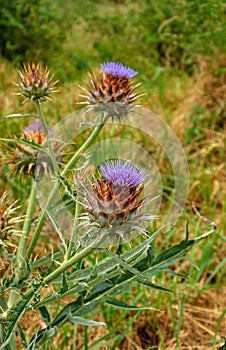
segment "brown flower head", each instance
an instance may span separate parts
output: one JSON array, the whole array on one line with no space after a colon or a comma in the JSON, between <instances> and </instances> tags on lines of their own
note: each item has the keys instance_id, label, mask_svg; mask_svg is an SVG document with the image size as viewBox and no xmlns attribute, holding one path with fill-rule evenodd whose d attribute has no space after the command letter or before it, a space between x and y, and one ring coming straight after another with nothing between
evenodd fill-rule
<instances>
[{"instance_id":1,"label":"brown flower head","mask_svg":"<svg viewBox=\"0 0 226 350\"><path fill-rule=\"evenodd\" d=\"M29 63L31 64L24 65L22 69L18 71L21 80L19 84L15 83L16 86L20 88L21 91L17 94L24 96L26 102L28 99L44 101L49 99L49 95L58 91L54 89L58 81L52 82L54 76L52 74L50 77L50 72L47 67L43 68L41 64Z\"/></svg>"},{"instance_id":2,"label":"brown flower head","mask_svg":"<svg viewBox=\"0 0 226 350\"><path fill-rule=\"evenodd\" d=\"M42 177L44 173L53 174L53 165L46 146L46 137L44 133L42 125L40 120L35 120L23 131L22 136L18 142L14 143L10 146L10 150L7 163L13 164L13 168L12 168L10 173L15 173L19 175L25 176L34 176L37 181ZM61 142L57 140L52 140L52 148L55 154L56 160L60 162L63 150L63 146ZM53 132L49 129L50 136L54 136Z\"/></svg>"}]
</instances>

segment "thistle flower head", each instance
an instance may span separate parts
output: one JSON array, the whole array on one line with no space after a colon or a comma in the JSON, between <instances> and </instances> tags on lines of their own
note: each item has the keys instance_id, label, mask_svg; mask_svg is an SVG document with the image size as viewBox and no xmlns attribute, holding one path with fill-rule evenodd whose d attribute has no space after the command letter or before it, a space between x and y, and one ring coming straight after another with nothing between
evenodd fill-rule
<instances>
[{"instance_id":1,"label":"thistle flower head","mask_svg":"<svg viewBox=\"0 0 226 350\"><path fill-rule=\"evenodd\" d=\"M15 202L11 204L10 205L7 199L7 194L8 193L4 192L0 195L0 246L4 245L5 246L7 245L7 241L8 235L10 235L15 228L16 224L21 221L21 217L16 217L15 215L15 211L19 208L15 206Z\"/></svg>"},{"instance_id":2,"label":"thistle flower head","mask_svg":"<svg viewBox=\"0 0 226 350\"><path fill-rule=\"evenodd\" d=\"M87 105L89 111L94 111L103 113L114 120L119 121L123 118L126 118L130 112L133 106L133 104L142 94L137 93L136 90L140 84L134 85L132 78L139 73L129 67L125 66L122 63L108 62L100 65L102 69L98 77L96 77L94 73L90 78L91 85L81 89L86 93L82 96L87 100L83 103Z\"/></svg>"},{"instance_id":3,"label":"thistle flower head","mask_svg":"<svg viewBox=\"0 0 226 350\"><path fill-rule=\"evenodd\" d=\"M98 178L93 181L91 191L86 190L86 196L85 194L86 203L83 207L88 211L90 221L97 223L100 227L117 228L125 224L132 230L135 226L137 228L142 221L147 219L147 216L143 215L141 210L143 206L143 198L144 182L148 176L145 169L140 167L136 164L129 162L119 161L108 161L101 165Z\"/></svg>"},{"instance_id":4,"label":"thistle flower head","mask_svg":"<svg viewBox=\"0 0 226 350\"><path fill-rule=\"evenodd\" d=\"M50 76L50 72L47 67L43 68L41 64L31 63L26 65L24 64L22 69L18 71L20 78L20 84L14 83L21 90L18 94L26 97L24 102L28 100L28 99L44 101L48 99L50 94L56 92L55 87L58 81L52 82L54 75Z\"/></svg>"},{"instance_id":5,"label":"thistle flower head","mask_svg":"<svg viewBox=\"0 0 226 350\"><path fill-rule=\"evenodd\" d=\"M46 137L40 120L35 120L26 128L25 128L20 139L17 143L13 143L10 147L10 150L7 162L14 165L10 173L14 173L24 176L35 176L36 180L38 180L42 177L44 173L53 174L53 165L50 157L46 149ZM60 142L54 140L51 142L54 153L57 161L61 158L63 146ZM49 129L50 136L53 136L53 132Z\"/></svg>"},{"instance_id":6,"label":"thistle flower head","mask_svg":"<svg viewBox=\"0 0 226 350\"><path fill-rule=\"evenodd\" d=\"M40 120L39 119L35 119L24 129L23 134L24 139L28 140L29 141L33 141L37 144L41 146L46 144L46 137L45 135L43 126ZM54 134L52 130L48 127L48 129L50 136L54 136Z\"/></svg>"}]
</instances>

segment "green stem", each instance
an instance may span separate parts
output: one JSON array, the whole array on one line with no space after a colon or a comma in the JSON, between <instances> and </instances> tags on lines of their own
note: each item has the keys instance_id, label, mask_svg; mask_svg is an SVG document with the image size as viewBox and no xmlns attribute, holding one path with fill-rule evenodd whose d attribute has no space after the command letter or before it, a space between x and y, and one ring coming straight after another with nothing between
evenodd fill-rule
<instances>
[{"instance_id":1,"label":"green stem","mask_svg":"<svg viewBox=\"0 0 226 350\"><path fill-rule=\"evenodd\" d=\"M23 263L25 259L24 259L26 251L26 246L29 235L31 223L33 215L36 202L36 183L34 179L32 177L32 184L31 189L30 196L26 213L23 226L21 239L20 240L17 252L17 261L18 265L22 264Z\"/></svg>"},{"instance_id":2,"label":"green stem","mask_svg":"<svg viewBox=\"0 0 226 350\"><path fill-rule=\"evenodd\" d=\"M35 100L36 109L42 123L42 124L46 138L47 142L47 144L50 156L54 169L55 174L59 173L58 172L58 166L55 155L53 150L51 141L47 124L44 116L42 112L41 105L39 100Z\"/></svg>"},{"instance_id":3,"label":"green stem","mask_svg":"<svg viewBox=\"0 0 226 350\"><path fill-rule=\"evenodd\" d=\"M41 231L44 223L45 221L45 217L44 210L41 215L38 223L34 232L34 234L31 241L26 254L26 259L29 260L33 252L39 237ZM51 202L49 201L48 200L47 205ZM48 197L51 199L53 198Z\"/></svg>"},{"instance_id":4,"label":"green stem","mask_svg":"<svg viewBox=\"0 0 226 350\"><path fill-rule=\"evenodd\" d=\"M43 279L43 285L48 284L51 282L69 268L75 264L80 261L92 252L97 243L95 240L95 242L85 248L84 249L73 256L68 260L65 260L58 268L48 275Z\"/></svg>"},{"instance_id":5,"label":"green stem","mask_svg":"<svg viewBox=\"0 0 226 350\"><path fill-rule=\"evenodd\" d=\"M83 152L90 146L101 130L107 121L108 120L108 116L106 116L103 120L96 125L93 131L84 143L78 150L71 159L68 163L64 170L62 171L61 175L62 177L66 175L66 174L76 163L80 157Z\"/></svg>"},{"instance_id":6,"label":"green stem","mask_svg":"<svg viewBox=\"0 0 226 350\"><path fill-rule=\"evenodd\" d=\"M26 258L25 260L27 240L29 236L31 223L35 206L36 200L36 183L34 179L32 177L32 183L30 195L29 199L26 213L23 226L22 233L19 243L16 257L15 270L15 281L18 281L17 282L24 276L26 267L25 264ZM12 290L10 294L9 301L8 300L9 307L14 304L17 299L18 295L18 291L13 289Z\"/></svg>"},{"instance_id":7,"label":"green stem","mask_svg":"<svg viewBox=\"0 0 226 350\"><path fill-rule=\"evenodd\" d=\"M72 231L69 244L66 254L65 258L67 261L70 257L71 253L73 247L76 234L76 230L78 225L78 204L76 201L75 214L73 225Z\"/></svg>"},{"instance_id":8,"label":"green stem","mask_svg":"<svg viewBox=\"0 0 226 350\"><path fill-rule=\"evenodd\" d=\"M85 143L81 146L68 163L64 169L61 174L62 177L66 175L66 174L76 163L80 157L83 152L90 146L105 124L107 121L108 117L106 115L105 117L102 121L97 124L93 131L88 138ZM44 209L41 215L32 239L28 249L26 257L28 260L31 256L35 247L41 231L44 223L45 221L45 213L44 215L45 210ZM58 190L58 183L56 182L48 199L45 208L47 211L52 204L55 196Z\"/></svg>"}]
</instances>

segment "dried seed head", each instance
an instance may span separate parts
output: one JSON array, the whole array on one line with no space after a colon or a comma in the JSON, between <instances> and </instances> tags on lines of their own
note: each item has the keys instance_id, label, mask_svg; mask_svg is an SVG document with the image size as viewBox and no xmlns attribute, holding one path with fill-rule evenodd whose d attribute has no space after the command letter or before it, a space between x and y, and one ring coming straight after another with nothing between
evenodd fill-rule
<instances>
[{"instance_id":1,"label":"dried seed head","mask_svg":"<svg viewBox=\"0 0 226 350\"><path fill-rule=\"evenodd\" d=\"M24 177L29 176L34 176L37 181L42 177L44 173L53 174L53 165L50 157L46 148L46 137L44 133L42 125L40 120L35 120L23 131L21 139L22 143L18 140L18 142L14 143L9 146L10 151L8 156L7 163L13 164L13 168L11 169L10 173L14 173ZM56 159L59 163L60 161L64 147L60 141L53 140L52 143L52 148L55 154ZM50 136L54 136L52 131L49 128Z\"/></svg>"},{"instance_id":2,"label":"dried seed head","mask_svg":"<svg viewBox=\"0 0 226 350\"><path fill-rule=\"evenodd\" d=\"M52 82L54 75L50 76L50 72L47 67L43 68L41 64L30 63L26 65L24 64L22 69L18 71L20 78L20 84L15 83L16 86L20 88L21 91L17 94L20 95L25 96L25 103L28 99L44 101L49 99L49 95L58 91L54 89L58 81Z\"/></svg>"},{"instance_id":3,"label":"dried seed head","mask_svg":"<svg viewBox=\"0 0 226 350\"><path fill-rule=\"evenodd\" d=\"M81 89L86 93L81 96L87 100L82 103L87 105L88 111L103 112L114 120L119 121L123 118L126 118L134 105L133 104L142 94L137 93L136 90L140 84L134 85L132 79L138 73L130 68L120 63L108 62L100 65L102 69L98 78L97 78L93 72L93 76L90 75L90 79L91 85Z\"/></svg>"},{"instance_id":4,"label":"dried seed head","mask_svg":"<svg viewBox=\"0 0 226 350\"><path fill-rule=\"evenodd\" d=\"M0 195L0 246L7 246L8 244L7 240L8 236L15 230L15 225L23 219L20 217L15 217L15 211L19 208L15 206L15 202L11 204L10 205L7 199L7 194L8 193L4 192Z\"/></svg>"}]
</instances>

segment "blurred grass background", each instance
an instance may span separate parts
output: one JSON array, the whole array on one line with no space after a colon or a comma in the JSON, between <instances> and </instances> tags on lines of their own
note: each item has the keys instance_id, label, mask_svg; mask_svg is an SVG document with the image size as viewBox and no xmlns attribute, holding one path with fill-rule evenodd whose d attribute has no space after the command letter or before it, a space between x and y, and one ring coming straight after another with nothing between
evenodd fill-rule
<instances>
[{"instance_id":1,"label":"blurred grass background","mask_svg":"<svg viewBox=\"0 0 226 350\"><path fill-rule=\"evenodd\" d=\"M225 215L226 211L225 196L225 102L226 51L225 4L222 0L136 0L85 0L81 1L65 0L13 0L9 2L0 0L0 118L13 113L34 112L34 106L29 103L22 105L22 100L15 95L16 89L12 82L18 81L16 69L24 62L37 61L49 66L59 81L60 94L47 104L43 104L44 111L51 126L79 108L79 85L87 81L87 71L98 69L99 63L110 61L119 61L138 71L137 81L142 81L142 87L146 92L142 104L165 120L174 130L184 148L188 160L190 172L190 188L188 201L183 214L175 227L167 234L162 234L155 243L155 249L159 251L183 239L184 222L188 219L190 235L195 237L208 229L193 212L191 208L192 200L204 216L217 223L217 232L205 242L194 249L189 256L198 266L198 270L186 261L174 267L176 271L188 275L188 279L180 281L162 275L158 276L158 282L175 292L174 296L145 289L140 286L132 286L131 290L123 292L122 299L135 304L159 308L161 312L116 311L105 307L94 312L92 317L106 321L107 328L79 327L75 329L67 325L53 343L46 343L45 349L149 349L153 346L168 350L184 349L219 349L219 336L226 336L225 305ZM7 188L13 198L20 198L21 205L25 204L29 189L18 180L7 178L7 166L1 168L1 192ZM20 135L21 129L28 124L28 120L11 119L0 123L1 137L9 137L13 134ZM24 324L29 334L40 323L39 315L24 318ZM54 238L42 235L41 249L48 250L54 242ZM161 169L167 168L164 157L160 155L158 162ZM142 143L151 152L151 146L147 140ZM141 142L138 134L136 142Z\"/></svg>"}]
</instances>

